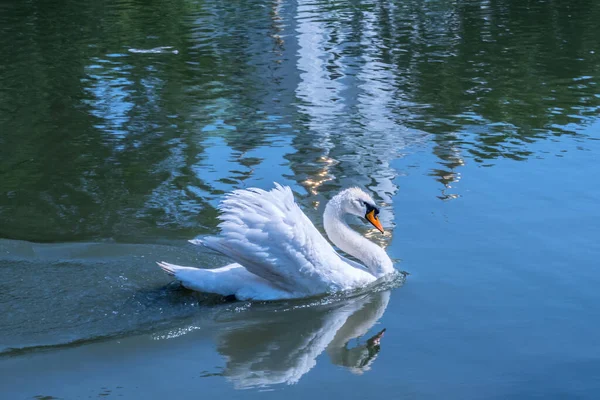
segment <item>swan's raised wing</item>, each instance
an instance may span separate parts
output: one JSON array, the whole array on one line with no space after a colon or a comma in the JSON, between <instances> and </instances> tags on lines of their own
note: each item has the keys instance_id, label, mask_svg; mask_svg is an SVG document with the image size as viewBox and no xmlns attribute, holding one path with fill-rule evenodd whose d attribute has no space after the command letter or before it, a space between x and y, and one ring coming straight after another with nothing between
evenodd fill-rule
<instances>
[{"instance_id":1,"label":"swan's raised wing","mask_svg":"<svg viewBox=\"0 0 600 400\"><path fill-rule=\"evenodd\" d=\"M276 184L275 188L269 191L255 188L235 191L228 195L221 204L220 227L222 231L220 237L210 237L199 241L204 245L229 257L241 264L249 271L288 291L315 294L330 291L342 290L372 281L373 277L365 271L356 268L345 263L302 211L295 202L291 188Z\"/></svg>"}]
</instances>

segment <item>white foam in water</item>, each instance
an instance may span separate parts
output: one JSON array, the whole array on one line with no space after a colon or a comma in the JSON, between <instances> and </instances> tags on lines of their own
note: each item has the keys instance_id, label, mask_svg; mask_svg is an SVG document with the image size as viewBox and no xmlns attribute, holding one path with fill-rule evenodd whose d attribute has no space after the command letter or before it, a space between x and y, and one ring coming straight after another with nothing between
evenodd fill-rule
<instances>
[{"instance_id":1,"label":"white foam in water","mask_svg":"<svg viewBox=\"0 0 600 400\"><path fill-rule=\"evenodd\" d=\"M164 54L166 53L177 54L179 53L177 49L175 49L171 46L161 46L163 47L158 47L150 49L141 49L131 48L127 50L132 53L147 54Z\"/></svg>"}]
</instances>

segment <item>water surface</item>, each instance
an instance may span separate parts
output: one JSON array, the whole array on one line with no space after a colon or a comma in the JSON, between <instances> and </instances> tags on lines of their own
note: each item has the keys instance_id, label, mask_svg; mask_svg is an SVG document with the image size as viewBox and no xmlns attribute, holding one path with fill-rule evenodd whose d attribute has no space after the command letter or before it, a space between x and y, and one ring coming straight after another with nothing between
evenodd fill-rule
<instances>
[{"instance_id":1,"label":"water surface","mask_svg":"<svg viewBox=\"0 0 600 400\"><path fill-rule=\"evenodd\" d=\"M0 368L0 392L5 398L170 397L328 397L332 392L347 398L595 398L600 395L599 294L600 189L597 176L600 159L600 6L597 2L447 1L269 1L229 2L172 0L143 2L125 1L5 2L0 6ZM385 236L355 220L352 225L387 250L408 277L373 292L270 304L231 303L217 296L189 292L175 284L153 264L159 260L202 267L223 266L228 260L194 249L185 239L217 232L217 206L224 193L240 187L271 187L273 180L293 187L298 203L321 230L323 205L340 189L355 185L369 190L381 205Z\"/></svg>"}]
</instances>

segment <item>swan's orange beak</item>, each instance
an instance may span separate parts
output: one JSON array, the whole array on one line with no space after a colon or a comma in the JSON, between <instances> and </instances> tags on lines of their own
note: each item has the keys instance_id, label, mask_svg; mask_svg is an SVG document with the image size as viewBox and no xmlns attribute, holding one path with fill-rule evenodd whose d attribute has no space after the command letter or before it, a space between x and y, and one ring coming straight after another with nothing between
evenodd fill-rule
<instances>
[{"instance_id":1,"label":"swan's orange beak","mask_svg":"<svg viewBox=\"0 0 600 400\"><path fill-rule=\"evenodd\" d=\"M384 233L384 230L376 214L375 215L375 210L370 210L365 216L366 219L382 233Z\"/></svg>"}]
</instances>

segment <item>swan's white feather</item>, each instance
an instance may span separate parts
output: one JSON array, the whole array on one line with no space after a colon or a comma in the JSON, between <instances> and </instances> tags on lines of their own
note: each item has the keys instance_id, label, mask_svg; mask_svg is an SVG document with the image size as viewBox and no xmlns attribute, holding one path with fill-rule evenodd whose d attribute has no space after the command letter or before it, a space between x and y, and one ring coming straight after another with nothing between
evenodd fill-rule
<instances>
[{"instance_id":1,"label":"swan's white feather","mask_svg":"<svg viewBox=\"0 0 600 400\"><path fill-rule=\"evenodd\" d=\"M269 191L255 188L244 190L237 190L228 195L220 205L221 235L217 237L209 237L199 241L204 245L227 256L243 266L251 273L265 280L276 287L290 293L298 294L296 297L348 289L366 284L376 280L371 274L350 264L341 258L296 204L290 188L276 184L275 188Z\"/></svg>"},{"instance_id":2,"label":"swan's white feather","mask_svg":"<svg viewBox=\"0 0 600 400\"><path fill-rule=\"evenodd\" d=\"M159 267L168 274L175 277L182 285L189 289L201 292L218 294L225 296L233 295L240 300L269 300L284 299L298 297L298 294L288 292L276 287L258 276L251 273L242 266L236 263L231 264L224 267L212 269L203 269L176 265L164 262L158 262Z\"/></svg>"}]
</instances>

